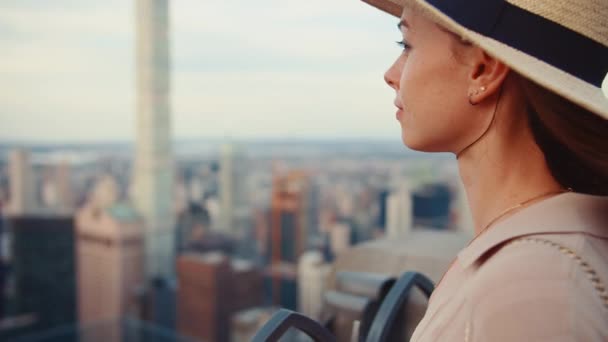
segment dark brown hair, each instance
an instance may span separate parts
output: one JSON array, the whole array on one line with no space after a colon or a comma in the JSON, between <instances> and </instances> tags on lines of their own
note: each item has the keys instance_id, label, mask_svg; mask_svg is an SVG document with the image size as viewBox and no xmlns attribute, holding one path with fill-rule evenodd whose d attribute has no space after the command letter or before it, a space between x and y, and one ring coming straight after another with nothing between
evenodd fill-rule
<instances>
[{"instance_id":1,"label":"dark brown hair","mask_svg":"<svg viewBox=\"0 0 608 342\"><path fill-rule=\"evenodd\" d=\"M601 117L581 107L511 70L511 77L515 78L522 90L527 104L528 120L536 143L543 153L552 175L561 186L572 191L596 195L608 196L608 120ZM453 33L446 31L454 37L452 48L454 58L461 60L462 49L472 47L471 43L464 41L458 36Z\"/></svg>"},{"instance_id":2,"label":"dark brown hair","mask_svg":"<svg viewBox=\"0 0 608 342\"><path fill-rule=\"evenodd\" d=\"M521 76L517 75L527 102L529 124L537 144L543 152L549 168L554 178L565 188L569 188L576 192L598 195L608 195L608 120L601 117L577 105Z\"/></svg>"}]
</instances>

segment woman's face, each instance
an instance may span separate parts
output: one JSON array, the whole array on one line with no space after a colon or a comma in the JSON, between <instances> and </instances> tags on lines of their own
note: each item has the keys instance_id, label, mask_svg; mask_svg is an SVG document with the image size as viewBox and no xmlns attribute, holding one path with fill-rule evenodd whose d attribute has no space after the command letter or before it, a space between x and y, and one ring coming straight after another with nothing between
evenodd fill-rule
<instances>
[{"instance_id":1,"label":"woman's face","mask_svg":"<svg viewBox=\"0 0 608 342\"><path fill-rule=\"evenodd\" d=\"M425 17L409 9L404 9L399 27L403 37L403 52L385 74L385 80L396 92L395 104L398 108L397 118L401 125L403 142L412 149L431 152L457 152L466 146L472 129L476 128L468 99L469 83L472 67L467 65L466 54L457 58L454 54L454 44L459 44L456 37L441 28Z\"/></svg>"}]
</instances>

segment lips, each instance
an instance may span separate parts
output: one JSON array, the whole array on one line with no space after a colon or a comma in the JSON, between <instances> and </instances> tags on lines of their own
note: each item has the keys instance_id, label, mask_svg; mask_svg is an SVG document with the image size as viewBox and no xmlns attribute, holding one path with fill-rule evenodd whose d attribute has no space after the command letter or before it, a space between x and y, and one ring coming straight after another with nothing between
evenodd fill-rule
<instances>
[{"instance_id":1,"label":"lips","mask_svg":"<svg viewBox=\"0 0 608 342\"><path fill-rule=\"evenodd\" d=\"M403 107L400 103L395 100L394 104L398 109L396 113L396 118L399 122L403 113Z\"/></svg>"}]
</instances>

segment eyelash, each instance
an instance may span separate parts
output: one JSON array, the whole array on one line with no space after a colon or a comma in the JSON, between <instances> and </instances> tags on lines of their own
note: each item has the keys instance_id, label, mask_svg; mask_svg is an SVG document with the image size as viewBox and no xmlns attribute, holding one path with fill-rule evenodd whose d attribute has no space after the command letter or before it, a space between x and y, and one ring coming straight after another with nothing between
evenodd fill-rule
<instances>
[{"instance_id":1,"label":"eyelash","mask_svg":"<svg viewBox=\"0 0 608 342\"><path fill-rule=\"evenodd\" d=\"M406 51L412 48L411 47L405 40L401 40L403 41L396 41L397 45L401 46L404 51Z\"/></svg>"}]
</instances>

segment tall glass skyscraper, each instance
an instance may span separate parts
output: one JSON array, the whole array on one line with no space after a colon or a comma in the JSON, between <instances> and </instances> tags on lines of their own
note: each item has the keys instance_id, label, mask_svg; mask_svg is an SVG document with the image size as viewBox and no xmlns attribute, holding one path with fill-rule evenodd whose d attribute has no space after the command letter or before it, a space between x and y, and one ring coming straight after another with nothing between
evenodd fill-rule
<instances>
[{"instance_id":1,"label":"tall glass skyscraper","mask_svg":"<svg viewBox=\"0 0 608 342\"><path fill-rule=\"evenodd\" d=\"M136 53L137 83L137 130L133 196L134 204L145 220L145 232L146 275L149 280L155 277L172 277L174 273L174 222L172 206L173 196L173 175L169 93L170 95L169 21L168 0L136 0L137 49Z\"/></svg>"}]
</instances>

